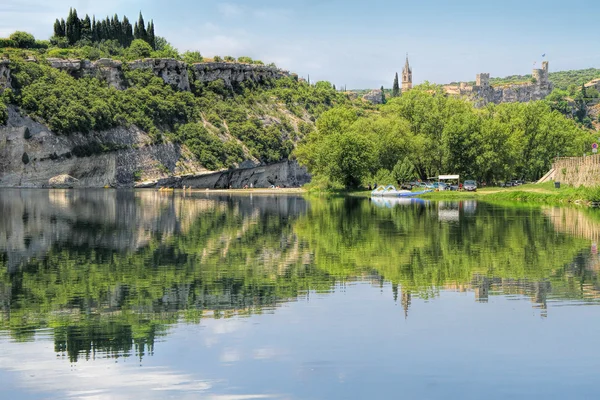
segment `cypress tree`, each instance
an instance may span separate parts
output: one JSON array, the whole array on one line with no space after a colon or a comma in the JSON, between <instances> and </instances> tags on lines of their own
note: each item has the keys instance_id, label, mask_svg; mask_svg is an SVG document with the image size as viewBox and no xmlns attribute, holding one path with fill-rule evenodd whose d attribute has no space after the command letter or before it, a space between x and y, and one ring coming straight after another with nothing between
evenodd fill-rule
<instances>
[{"instance_id":1,"label":"cypress tree","mask_svg":"<svg viewBox=\"0 0 600 400\"><path fill-rule=\"evenodd\" d=\"M87 13L81 24L81 38L84 39L92 40L92 24L90 19Z\"/></svg>"},{"instance_id":2,"label":"cypress tree","mask_svg":"<svg viewBox=\"0 0 600 400\"><path fill-rule=\"evenodd\" d=\"M397 97L400 95L400 91L398 77L398 73L396 72L393 84L392 93L392 97Z\"/></svg>"},{"instance_id":3,"label":"cypress tree","mask_svg":"<svg viewBox=\"0 0 600 400\"><path fill-rule=\"evenodd\" d=\"M140 12L138 21L137 26L138 24L138 37L135 38L137 39L141 39L147 42L148 42L148 37L146 29L144 20L141 12Z\"/></svg>"},{"instance_id":4,"label":"cypress tree","mask_svg":"<svg viewBox=\"0 0 600 400\"><path fill-rule=\"evenodd\" d=\"M337 91L335 84L333 84L333 90L336 91Z\"/></svg>"},{"instance_id":5,"label":"cypress tree","mask_svg":"<svg viewBox=\"0 0 600 400\"><path fill-rule=\"evenodd\" d=\"M107 40L109 39L108 30L108 26L106 20L103 20L100 25L100 32L99 36L100 40Z\"/></svg>"},{"instance_id":6,"label":"cypress tree","mask_svg":"<svg viewBox=\"0 0 600 400\"><path fill-rule=\"evenodd\" d=\"M99 41L98 39L96 22L95 18L95 14L92 18L91 31L91 39L94 43Z\"/></svg>"},{"instance_id":7,"label":"cypress tree","mask_svg":"<svg viewBox=\"0 0 600 400\"><path fill-rule=\"evenodd\" d=\"M64 19L61 19L60 23L61 29L62 37L66 37L66 23Z\"/></svg>"},{"instance_id":8,"label":"cypress tree","mask_svg":"<svg viewBox=\"0 0 600 400\"><path fill-rule=\"evenodd\" d=\"M384 90L384 88L385 87L381 86L381 100L382 104L385 104L386 102L386 98Z\"/></svg>"},{"instance_id":9,"label":"cypress tree","mask_svg":"<svg viewBox=\"0 0 600 400\"><path fill-rule=\"evenodd\" d=\"M66 21L66 36L70 45L74 43L74 27L73 16L73 12L72 7L69 12L69 14Z\"/></svg>"},{"instance_id":10,"label":"cypress tree","mask_svg":"<svg viewBox=\"0 0 600 400\"><path fill-rule=\"evenodd\" d=\"M139 39L140 34L138 24L139 23L135 22L133 31L134 37L134 39Z\"/></svg>"},{"instance_id":11,"label":"cypress tree","mask_svg":"<svg viewBox=\"0 0 600 400\"><path fill-rule=\"evenodd\" d=\"M133 39L132 27L127 17L125 16L124 16L122 24L122 32L123 40L122 45L125 47L129 47Z\"/></svg>"},{"instance_id":12,"label":"cypress tree","mask_svg":"<svg viewBox=\"0 0 600 400\"><path fill-rule=\"evenodd\" d=\"M147 40L154 51L155 49L155 40L154 25L153 20L151 20L148 25L147 34L148 35Z\"/></svg>"},{"instance_id":13,"label":"cypress tree","mask_svg":"<svg viewBox=\"0 0 600 400\"><path fill-rule=\"evenodd\" d=\"M63 37L64 35L64 34L61 29L61 24L59 20L57 18L54 24L54 36L57 37Z\"/></svg>"}]
</instances>

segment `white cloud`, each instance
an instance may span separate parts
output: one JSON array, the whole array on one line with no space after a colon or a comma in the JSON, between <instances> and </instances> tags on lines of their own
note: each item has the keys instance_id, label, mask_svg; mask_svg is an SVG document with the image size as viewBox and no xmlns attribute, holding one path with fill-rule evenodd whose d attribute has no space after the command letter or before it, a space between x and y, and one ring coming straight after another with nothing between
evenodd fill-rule
<instances>
[{"instance_id":1,"label":"white cloud","mask_svg":"<svg viewBox=\"0 0 600 400\"><path fill-rule=\"evenodd\" d=\"M242 14L244 9L240 6L236 4L228 3L223 3L218 5L218 9L220 13L226 17L236 17Z\"/></svg>"},{"instance_id":2,"label":"white cloud","mask_svg":"<svg viewBox=\"0 0 600 400\"><path fill-rule=\"evenodd\" d=\"M241 354L238 350L234 349L225 349L223 353L221 354L220 358L220 362L229 364L230 363L234 363L240 360L241 360Z\"/></svg>"},{"instance_id":3,"label":"white cloud","mask_svg":"<svg viewBox=\"0 0 600 400\"><path fill-rule=\"evenodd\" d=\"M96 359L92 361L81 361L73 365L66 360L57 360L51 342L39 341L20 343L1 341L2 354L0 358L0 369L16 373L18 387L35 392L55 393L58 398L92 399L128 399L134 397L149 399L164 397L163 391L177 391L182 398L189 394L207 391L213 387L213 382L206 380L199 380L188 374L177 372L165 367L138 367L133 359L131 363L117 362L113 359Z\"/></svg>"}]
</instances>

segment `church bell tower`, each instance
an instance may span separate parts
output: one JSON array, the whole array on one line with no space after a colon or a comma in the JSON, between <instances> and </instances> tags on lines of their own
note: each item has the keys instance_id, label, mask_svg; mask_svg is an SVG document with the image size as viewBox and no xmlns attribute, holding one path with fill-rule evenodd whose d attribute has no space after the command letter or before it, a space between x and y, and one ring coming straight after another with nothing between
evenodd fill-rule
<instances>
[{"instance_id":1,"label":"church bell tower","mask_svg":"<svg viewBox=\"0 0 600 400\"><path fill-rule=\"evenodd\" d=\"M406 56L406 60L404 68L402 72L402 92L405 92L412 89L412 71L410 65L409 66L408 53Z\"/></svg>"}]
</instances>

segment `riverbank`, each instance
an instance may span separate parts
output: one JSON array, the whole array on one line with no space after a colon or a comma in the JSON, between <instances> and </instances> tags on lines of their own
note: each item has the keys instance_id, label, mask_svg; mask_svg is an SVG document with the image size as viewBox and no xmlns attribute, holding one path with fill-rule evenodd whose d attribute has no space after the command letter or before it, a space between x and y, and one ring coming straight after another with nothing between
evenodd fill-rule
<instances>
[{"instance_id":1,"label":"riverbank","mask_svg":"<svg viewBox=\"0 0 600 400\"><path fill-rule=\"evenodd\" d=\"M475 199L489 201L497 201L526 202L546 204L574 204L590 206L597 204L600 200L600 188L583 188L563 187L556 189L553 182L541 184L530 184L514 187L507 188L493 187L479 189L475 192L460 192L450 191L432 192L420 196L418 198L434 200L464 200ZM364 197L370 197L370 191L352 192L350 195Z\"/></svg>"}]
</instances>

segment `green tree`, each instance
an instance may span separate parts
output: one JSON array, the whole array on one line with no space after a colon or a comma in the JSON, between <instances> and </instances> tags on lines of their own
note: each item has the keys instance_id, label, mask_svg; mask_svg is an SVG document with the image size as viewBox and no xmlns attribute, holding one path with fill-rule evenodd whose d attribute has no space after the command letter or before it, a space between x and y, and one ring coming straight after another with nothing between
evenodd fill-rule
<instances>
[{"instance_id":1,"label":"green tree","mask_svg":"<svg viewBox=\"0 0 600 400\"><path fill-rule=\"evenodd\" d=\"M396 71L395 77L393 82L392 93L392 97L399 97L400 93L400 91L398 73Z\"/></svg>"},{"instance_id":2,"label":"green tree","mask_svg":"<svg viewBox=\"0 0 600 400\"><path fill-rule=\"evenodd\" d=\"M392 172L394 178L397 183L401 183L408 182L418 177L418 175L413 164L406 156L402 161L399 160L395 166Z\"/></svg>"},{"instance_id":3,"label":"green tree","mask_svg":"<svg viewBox=\"0 0 600 400\"><path fill-rule=\"evenodd\" d=\"M384 88L385 87L381 86L381 103L384 104L386 103L386 98Z\"/></svg>"},{"instance_id":4,"label":"green tree","mask_svg":"<svg viewBox=\"0 0 600 400\"><path fill-rule=\"evenodd\" d=\"M20 31L16 31L10 35L9 39L15 43L17 47L22 48L33 48L35 45L35 38L32 34L25 32Z\"/></svg>"},{"instance_id":5,"label":"green tree","mask_svg":"<svg viewBox=\"0 0 600 400\"><path fill-rule=\"evenodd\" d=\"M126 53L128 59L138 59L150 57L152 53L152 49L150 45L146 41L139 39L135 39L127 50Z\"/></svg>"}]
</instances>

